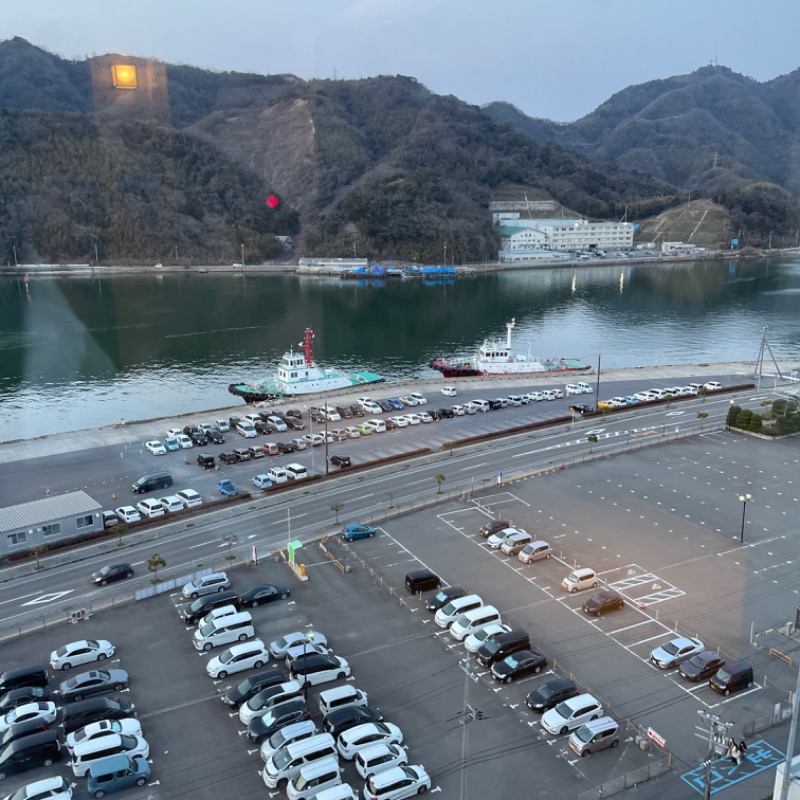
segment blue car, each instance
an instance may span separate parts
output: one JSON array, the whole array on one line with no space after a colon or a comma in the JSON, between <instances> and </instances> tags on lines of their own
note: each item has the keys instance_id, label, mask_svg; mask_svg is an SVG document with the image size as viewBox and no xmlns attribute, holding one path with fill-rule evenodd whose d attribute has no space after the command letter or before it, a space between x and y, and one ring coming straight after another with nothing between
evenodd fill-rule
<instances>
[{"instance_id":1,"label":"blue car","mask_svg":"<svg viewBox=\"0 0 800 800\"><path fill-rule=\"evenodd\" d=\"M398 398L390 397L392 398L388 398L388 402L392 405L395 410L401 410L405 407L402 401Z\"/></svg>"},{"instance_id":2,"label":"blue car","mask_svg":"<svg viewBox=\"0 0 800 800\"><path fill-rule=\"evenodd\" d=\"M346 542L350 542L361 539L374 537L376 532L375 529L369 526L358 524L352 524L344 527L340 535L342 540Z\"/></svg>"},{"instance_id":3,"label":"blue car","mask_svg":"<svg viewBox=\"0 0 800 800\"><path fill-rule=\"evenodd\" d=\"M180 450L180 444L176 437L167 437L163 439L163 443L167 451L175 451Z\"/></svg>"}]
</instances>

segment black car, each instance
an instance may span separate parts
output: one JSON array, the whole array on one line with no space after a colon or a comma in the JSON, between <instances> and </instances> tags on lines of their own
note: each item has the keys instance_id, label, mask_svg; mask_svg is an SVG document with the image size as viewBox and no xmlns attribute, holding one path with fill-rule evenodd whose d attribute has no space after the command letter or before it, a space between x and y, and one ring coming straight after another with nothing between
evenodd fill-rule
<instances>
[{"instance_id":1,"label":"black car","mask_svg":"<svg viewBox=\"0 0 800 800\"><path fill-rule=\"evenodd\" d=\"M92 670L75 675L60 684L59 690L64 702L78 701L93 695L114 691L120 691L128 687L128 673L120 669L111 669L109 670Z\"/></svg>"},{"instance_id":2,"label":"black car","mask_svg":"<svg viewBox=\"0 0 800 800\"><path fill-rule=\"evenodd\" d=\"M62 717L65 735L71 733L94 722L105 720L120 720L135 716L134 704L120 698L95 697L85 700L66 704L62 711Z\"/></svg>"},{"instance_id":3,"label":"black car","mask_svg":"<svg viewBox=\"0 0 800 800\"><path fill-rule=\"evenodd\" d=\"M492 520L485 523L479 530L479 535L486 538L506 528L511 527L511 521L499 519L497 520Z\"/></svg>"},{"instance_id":4,"label":"black car","mask_svg":"<svg viewBox=\"0 0 800 800\"><path fill-rule=\"evenodd\" d=\"M336 410L339 414L342 419L351 419L353 415L351 409L346 406L336 406Z\"/></svg>"},{"instance_id":5,"label":"black car","mask_svg":"<svg viewBox=\"0 0 800 800\"><path fill-rule=\"evenodd\" d=\"M305 424L298 418L293 416L287 415L282 418L286 424L288 429L298 431L305 429Z\"/></svg>"},{"instance_id":6,"label":"black car","mask_svg":"<svg viewBox=\"0 0 800 800\"><path fill-rule=\"evenodd\" d=\"M397 423L390 419L385 419L384 423L387 432L393 431L397 429Z\"/></svg>"},{"instance_id":7,"label":"black car","mask_svg":"<svg viewBox=\"0 0 800 800\"><path fill-rule=\"evenodd\" d=\"M206 432L207 437L210 444L221 444L225 442L225 438L221 431L216 429L212 429Z\"/></svg>"},{"instance_id":8,"label":"black car","mask_svg":"<svg viewBox=\"0 0 800 800\"><path fill-rule=\"evenodd\" d=\"M295 444L291 442L277 442L276 445L280 454L289 454L295 452L297 448Z\"/></svg>"},{"instance_id":9,"label":"black car","mask_svg":"<svg viewBox=\"0 0 800 800\"><path fill-rule=\"evenodd\" d=\"M443 418L443 414L441 409L432 409L427 413L432 417L434 421L439 421Z\"/></svg>"},{"instance_id":10,"label":"black car","mask_svg":"<svg viewBox=\"0 0 800 800\"><path fill-rule=\"evenodd\" d=\"M133 577L135 571L130 563L117 563L115 564L107 565L92 574L91 578L91 582L97 585L103 586L112 582Z\"/></svg>"},{"instance_id":11,"label":"black car","mask_svg":"<svg viewBox=\"0 0 800 800\"><path fill-rule=\"evenodd\" d=\"M0 675L0 695L4 694L12 690L24 687L35 686L47 686L49 679L46 665L42 663L38 663L22 667L8 670Z\"/></svg>"},{"instance_id":12,"label":"black car","mask_svg":"<svg viewBox=\"0 0 800 800\"><path fill-rule=\"evenodd\" d=\"M442 418L449 419L454 418L455 414L452 408L440 408L438 411Z\"/></svg>"},{"instance_id":13,"label":"black car","mask_svg":"<svg viewBox=\"0 0 800 800\"><path fill-rule=\"evenodd\" d=\"M706 651L701 652L679 665L679 673L685 679L692 682L697 682L704 681L711 678L719 669L725 665L725 660L713 651Z\"/></svg>"},{"instance_id":14,"label":"black car","mask_svg":"<svg viewBox=\"0 0 800 800\"><path fill-rule=\"evenodd\" d=\"M233 449L233 452L238 462L250 460L251 456L249 449L245 447L242 447Z\"/></svg>"},{"instance_id":15,"label":"black car","mask_svg":"<svg viewBox=\"0 0 800 800\"><path fill-rule=\"evenodd\" d=\"M442 589L426 601L426 609L431 612L435 612L444 606L451 600L455 598L466 596L466 590L458 586L451 586Z\"/></svg>"},{"instance_id":16,"label":"black car","mask_svg":"<svg viewBox=\"0 0 800 800\"><path fill-rule=\"evenodd\" d=\"M216 462L214 456L207 454L202 453L197 455L196 461L198 465L205 469L216 469Z\"/></svg>"},{"instance_id":17,"label":"black car","mask_svg":"<svg viewBox=\"0 0 800 800\"><path fill-rule=\"evenodd\" d=\"M387 400L378 400L377 403L383 412L390 412L395 410L395 406Z\"/></svg>"},{"instance_id":18,"label":"black car","mask_svg":"<svg viewBox=\"0 0 800 800\"><path fill-rule=\"evenodd\" d=\"M351 413L353 417L361 417L365 416L365 412L363 407L359 404L354 404L350 406Z\"/></svg>"},{"instance_id":19,"label":"black car","mask_svg":"<svg viewBox=\"0 0 800 800\"><path fill-rule=\"evenodd\" d=\"M227 464L234 464L238 462L237 456L233 453L224 452L219 454L219 458L220 462Z\"/></svg>"},{"instance_id":20,"label":"black car","mask_svg":"<svg viewBox=\"0 0 800 800\"><path fill-rule=\"evenodd\" d=\"M229 416L229 425L231 430L235 430L241 421L240 417L236 415Z\"/></svg>"},{"instance_id":21,"label":"black car","mask_svg":"<svg viewBox=\"0 0 800 800\"><path fill-rule=\"evenodd\" d=\"M622 596L615 591L610 589L603 589L583 603L583 611L590 615L596 616L608 611L619 610L624 608L624 600Z\"/></svg>"},{"instance_id":22,"label":"black car","mask_svg":"<svg viewBox=\"0 0 800 800\"><path fill-rule=\"evenodd\" d=\"M325 731L329 733L336 739L343 732L357 725L372 722L382 722L384 717L380 710L367 706L349 706L331 711L325 719L324 726Z\"/></svg>"},{"instance_id":23,"label":"black car","mask_svg":"<svg viewBox=\"0 0 800 800\"><path fill-rule=\"evenodd\" d=\"M251 741L258 742L273 735L277 731L286 726L301 721L310 719L311 713L304 699L298 698L278 704L270 709L266 714L253 718L248 725L247 736Z\"/></svg>"},{"instance_id":24,"label":"black car","mask_svg":"<svg viewBox=\"0 0 800 800\"><path fill-rule=\"evenodd\" d=\"M181 610L181 616L187 625L195 624L201 620L210 610L226 605L234 605L238 610L241 605L240 599L237 593L232 590L226 590L197 598L192 602Z\"/></svg>"},{"instance_id":25,"label":"black car","mask_svg":"<svg viewBox=\"0 0 800 800\"><path fill-rule=\"evenodd\" d=\"M263 420L256 420L254 424L257 433L266 435L272 431L272 428L269 423Z\"/></svg>"},{"instance_id":26,"label":"black car","mask_svg":"<svg viewBox=\"0 0 800 800\"><path fill-rule=\"evenodd\" d=\"M0 715L4 715L9 711L20 706L28 703L46 701L52 699L52 693L47 687L35 686L27 686L11 690L5 693L0 700Z\"/></svg>"},{"instance_id":27,"label":"black car","mask_svg":"<svg viewBox=\"0 0 800 800\"><path fill-rule=\"evenodd\" d=\"M48 724L40 719L33 719L16 723L7 728L0 737L0 751L7 745L16 740L28 735L41 732L48 729Z\"/></svg>"},{"instance_id":28,"label":"black car","mask_svg":"<svg viewBox=\"0 0 800 800\"><path fill-rule=\"evenodd\" d=\"M577 403L570 406L570 412L577 413L582 415L595 412L596 408L590 405L582 403Z\"/></svg>"},{"instance_id":29,"label":"black car","mask_svg":"<svg viewBox=\"0 0 800 800\"><path fill-rule=\"evenodd\" d=\"M277 667L267 671L250 676L235 686L228 690L222 698L223 702L230 707L235 708L248 700L263 689L286 681L286 677Z\"/></svg>"},{"instance_id":30,"label":"black car","mask_svg":"<svg viewBox=\"0 0 800 800\"><path fill-rule=\"evenodd\" d=\"M285 599L289 597L291 593L290 588L283 585L264 584L255 586L240 595L242 607L256 607L277 599Z\"/></svg>"},{"instance_id":31,"label":"black car","mask_svg":"<svg viewBox=\"0 0 800 800\"><path fill-rule=\"evenodd\" d=\"M528 694L526 703L532 711L543 713L553 708L563 701L578 695L580 691L571 680L564 678L558 678L547 682Z\"/></svg>"},{"instance_id":32,"label":"black car","mask_svg":"<svg viewBox=\"0 0 800 800\"><path fill-rule=\"evenodd\" d=\"M309 409L309 415L312 420L317 423L324 424L326 420L325 414L318 408L313 407Z\"/></svg>"},{"instance_id":33,"label":"black car","mask_svg":"<svg viewBox=\"0 0 800 800\"><path fill-rule=\"evenodd\" d=\"M547 658L539 652L530 650L520 650L508 655L503 659L494 663L491 668L491 672L494 679L503 683L509 683L519 678L539 673L547 667Z\"/></svg>"},{"instance_id":34,"label":"black car","mask_svg":"<svg viewBox=\"0 0 800 800\"><path fill-rule=\"evenodd\" d=\"M351 466L351 458L347 455L337 454L330 457L330 463L341 468L347 467Z\"/></svg>"},{"instance_id":35,"label":"black car","mask_svg":"<svg viewBox=\"0 0 800 800\"><path fill-rule=\"evenodd\" d=\"M208 443L207 438L205 432L200 429L195 430L189 436L195 446L204 446Z\"/></svg>"},{"instance_id":36,"label":"black car","mask_svg":"<svg viewBox=\"0 0 800 800\"><path fill-rule=\"evenodd\" d=\"M302 410L294 408L287 410L285 416L293 417L296 419L302 419L303 415Z\"/></svg>"},{"instance_id":37,"label":"black car","mask_svg":"<svg viewBox=\"0 0 800 800\"><path fill-rule=\"evenodd\" d=\"M503 408L503 401L499 399L488 400L490 410L497 410Z\"/></svg>"},{"instance_id":38,"label":"black car","mask_svg":"<svg viewBox=\"0 0 800 800\"><path fill-rule=\"evenodd\" d=\"M191 438L194 433L201 431L200 427L195 425L188 425L183 428L183 433Z\"/></svg>"},{"instance_id":39,"label":"black car","mask_svg":"<svg viewBox=\"0 0 800 800\"><path fill-rule=\"evenodd\" d=\"M54 762L62 760L64 756L64 751L61 747L57 731L53 730L47 730L18 739L4 747L0 753L0 773L3 777L43 766L50 767Z\"/></svg>"}]
</instances>

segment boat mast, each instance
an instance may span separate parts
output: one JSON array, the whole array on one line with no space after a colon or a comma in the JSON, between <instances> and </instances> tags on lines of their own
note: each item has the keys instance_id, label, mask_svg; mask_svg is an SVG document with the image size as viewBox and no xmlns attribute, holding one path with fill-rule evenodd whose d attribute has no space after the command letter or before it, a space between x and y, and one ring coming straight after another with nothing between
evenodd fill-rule
<instances>
[{"instance_id":1,"label":"boat mast","mask_svg":"<svg viewBox=\"0 0 800 800\"><path fill-rule=\"evenodd\" d=\"M311 343L314 335L311 328L305 329L304 341L298 345L305 353L305 358L307 366L313 366L312 351L312 347Z\"/></svg>"},{"instance_id":2,"label":"boat mast","mask_svg":"<svg viewBox=\"0 0 800 800\"><path fill-rule=\"evenodd\" d=\"M515 325L515 318L513 318L506 323L507 333L507 348L510 352L511 348L511 332Z\"/></svg>"}]
</instances>

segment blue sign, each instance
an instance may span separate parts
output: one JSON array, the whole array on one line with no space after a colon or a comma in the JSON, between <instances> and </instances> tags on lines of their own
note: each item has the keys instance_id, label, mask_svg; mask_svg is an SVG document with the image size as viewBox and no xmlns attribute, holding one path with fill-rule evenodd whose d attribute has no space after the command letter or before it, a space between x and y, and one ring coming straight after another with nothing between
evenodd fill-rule
<instances>
[{"instance_id":1,"label":"blue sign","mask_svg":"<svg viewBox=\"0 0 800 800\"><path fill-rule=\"evenodd\" d=\"M734 238L732 239L731 240L731 246L733 247L738 246L739 242L738 238Z\"/></svg>"},{"instance_id":2,"label":"blue sign","mask_svg":"<svg viewBox=\"0 0 800 800\"><path fill-rule=\"evenodd\" d=\"M740 764L736 765L732 764L729 758L725 757L713 759L711 767L710 780L710 791L712 795L775 766L785 760L785 754L763 740L748 744L748 749ZM703 796L705 783L705 764L681 775L681 779Z\"/></svg>"}]
</instances>

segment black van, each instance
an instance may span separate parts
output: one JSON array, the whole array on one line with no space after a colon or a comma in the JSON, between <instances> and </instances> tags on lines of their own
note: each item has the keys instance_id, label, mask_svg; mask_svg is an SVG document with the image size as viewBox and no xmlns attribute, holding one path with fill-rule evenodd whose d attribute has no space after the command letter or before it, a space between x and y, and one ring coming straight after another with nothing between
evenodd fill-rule
<instances>
[{"instance_id":1,"label":"black van","mask_svg":"<svg viewBox=\"0 0 800 800\"><path fill-rule=\"evenodd\" d=\"M10 743L0 752L0 773L3 777L13 774L42 766L49 767L55 762L63 759L63 753L57 730L47 730L42 732L25 736Z\"/></svg>"},{"instance_id":2,"label":"black van","mask_svg":"<svg viewBox=\"0 0 800 800\"><path fill-rule=\"evenodd\" d=\"M62 719L65 733L69 734L91 723L102 720L117 720L136 716L133 704L123 699L104 697L94 697L81 701L67 703L62 709Z\"/></svg>"},{"instance_id":3,"label":"black van","mask_svg":"<svg viewBox=\"0 0 800 800\"><path fill-rule=\"evenodd\" d=\"M134 494L139 494L161 489L170 488L173 484L173 479L171 475L168 471L161 472L142 476L132 484L132 490Z\"/></svg>"},{"instance_id":4,"label":"black van","mask_svg":"<svg viewBox=\"0 0 800 800\"><path fill-rule=\"evenodd\" d=\"M181 615L187 625L197 624L209 611L215 608L227 605L232 605L236 607L237 611L241 610L241 601L238 594L232 590L226 590L212 595L208 595L197 598L190 604L185 606L181 611Z\"/></svg>"},{"instance_id":5,"label":"black van","mask_svg":"<svg viewBox=\"0 0 800 800\"><path fill-rule=\"evenodd\" d=\"M483 666L490 667L496 662L500 661L510 654L517 651L530 648L529 634L523 629L513 629L510 631L498 634L492 637L479 648L476 654L477 661Z\"/></svg>"},{"instance_id":6,"label":"black van","mask_svg":"<svg viewBox=\"0 0 800 800\"><path fill-rule=\"evenodd\" d=\"M420 569L406 574L405 579L405 586L412 594L416 594L422 591L437 590L441 587L441 580L435 573L428 569Z\"/></svg>"},{"instance_id":7,"label":"black van","mask_svg":"<svg viewBox=\"0 0 800 800\"><path fill-rule=\"evenodd\" d=\"M752 686L753 682L753 667L747 662L742 660L729 663L719 669L715 675L710 678L709 683L710 687L716 691L726 696L732 693Z\"/></svg>"},{"instance_id":8,"label":"black van","mask_svg":"<svg viewBox=\"0 0 800 800\"><path fill-rule=\"evenodd\" d=\"M46 687L48 683L48 675L46 666L43 662L25 667L6 671L0 677L0 695L10 690L30 686Z\"/></svg>"}]
</instances>

